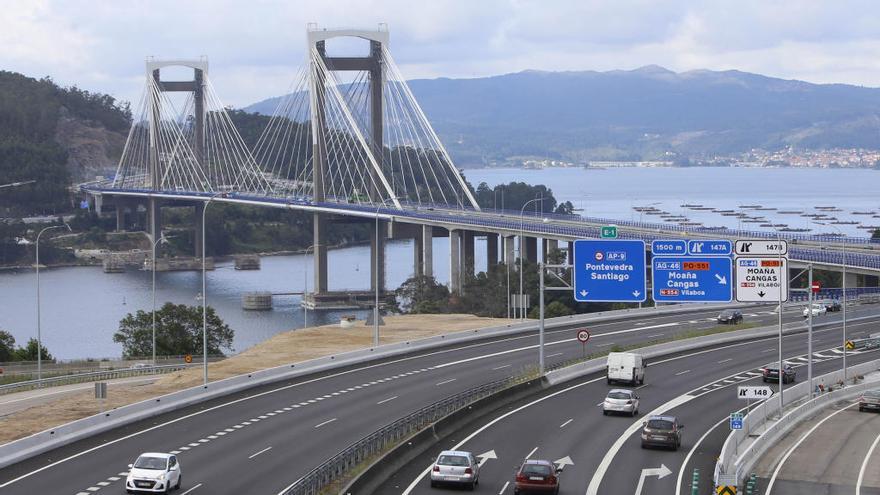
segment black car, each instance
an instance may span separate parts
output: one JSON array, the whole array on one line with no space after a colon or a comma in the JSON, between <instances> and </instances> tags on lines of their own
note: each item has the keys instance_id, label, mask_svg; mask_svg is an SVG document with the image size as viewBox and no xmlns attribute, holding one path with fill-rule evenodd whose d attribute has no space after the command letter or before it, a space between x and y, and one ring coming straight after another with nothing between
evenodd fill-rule
<instances>
[{"instance_id":1,"label":"black car","mask_svg":"<svg viewBox=\"0 0 880 495\"><path fill-rule=\"evenodd\" d=\"M743 321L743 315L740 310L723 310L716 319L719 324L735 324L739 323Z\"/></svg>"},{"instance_id":2,"label":"black car","mask_svg":"<svg viewBox=\"0 0 880 495\"><path fill-rule=\"evenodd\" d=\"M779 372L778 365L769 365L762 368L762 382L775 381L779 381ZM783 369L783 383L785 384L794 382L796 378L796 371L790 364L786 364Z\"/></svg>"},{"instance_id":3,"label":"black car","mask_svg":"<svg viewBox=\"0 0 880 495\"><path fill-rule=\"evenodd\" d=\"M658 415L648 417L643 423L643 427L641 435L641 444L642 448L653 446L667 447L677 451L681 444L681 431L684 427L674 416Z\"/></svg>"},{"instance_id":4,"label":"black car","mask_svg":"<svg viewBox=\"0 0 880 495\"><path fill-rule=\"evenodd\" d=\"M837 300L826 300L822 302L825 306L827 312L839 312L842 308L841 303Z\"/></svg>"}]
</instances>

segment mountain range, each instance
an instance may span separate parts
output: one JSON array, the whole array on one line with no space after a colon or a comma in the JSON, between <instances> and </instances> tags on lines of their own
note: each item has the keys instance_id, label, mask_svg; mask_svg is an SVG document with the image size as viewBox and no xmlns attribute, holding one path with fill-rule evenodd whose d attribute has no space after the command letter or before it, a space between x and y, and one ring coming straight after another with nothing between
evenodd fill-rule
<instances>
[{"instance_id":1,"label":"mountain range","mask_svg":"<svg viewBox=\"0 0 880 495\"><path fill-rule=\"evenodd\" d=\"M517 157L532 156L580 162L607 159L644 160L677 157L701 157L742 152L755 148L772 150L791 146L803 149L838 148L880 148L880 89L841 84L816 84L732 70L724 71L697 70L677 73L658 66L646 66L633 70L549 72L532 70L489 77L465 79L420 79L408 81L413 93L459 165L476 165ZM245 107L245 111L271 114L279 98L273 98Z\"/></svg>"}]
</instances>

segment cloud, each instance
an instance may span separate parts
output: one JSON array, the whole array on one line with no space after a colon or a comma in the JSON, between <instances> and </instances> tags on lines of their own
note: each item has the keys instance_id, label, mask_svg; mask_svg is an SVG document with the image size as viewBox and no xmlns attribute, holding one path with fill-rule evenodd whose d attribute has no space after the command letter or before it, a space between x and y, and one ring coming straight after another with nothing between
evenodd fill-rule
<instances>
[{"instance_id":1,"label":"cloud","mask_svg":"<svg viewBox=\"0 0 880 495\"><path fill-rule=\"evenodd\" d=\"M679 71L698 69L736 69L816 82L840 82L876 86L880 78L880 4L859 0L824 2L742 0L731 1L573 0L443 0L415 3L410 0L261 1L205 0L104 1L68 0L7 0L0 12L0 67L34 76L50 75L61 83L106 92L127 100L137 100L142 87L144 57L152 55L164 58L210 57L212 83L225 102L238 107L284 92L305 57L305 27L311 21L327 27L372 28L385 21L391 32L391 51L406 77L476 77L529 69L556 70L608 70L657 64Z\"/></svg>"}]
</instances>

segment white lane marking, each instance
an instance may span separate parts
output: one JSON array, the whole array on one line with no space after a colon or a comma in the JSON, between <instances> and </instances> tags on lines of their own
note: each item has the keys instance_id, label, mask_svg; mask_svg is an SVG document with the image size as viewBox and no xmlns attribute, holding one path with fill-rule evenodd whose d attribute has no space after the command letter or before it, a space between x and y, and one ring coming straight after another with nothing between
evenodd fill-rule
<instances>
[{"instance_id":1,"label":"white lane marking","mask_svg":"<svg viewBox=\"0 0 880 495\"><path fill-rule=\"evenodd\" d=\"M551 355L546 355L545 358L549 358L557 356L564 354L563 352L557 352L559 353L549 354Z\"/></svg>"},{"instance_id":2,"label":"white lane marking","mask_svg":"<svg viewBox=\"0 0 880 495\"><path fill-rule=\"evenodd\" d=\"M509 485L510 482L508 480L503 486L499 492L498 495L503 495L503 494Z\"/></svg>"},{"instance_id":3,"label":"white lane marking","mask_svg":"<svg viewBox=\"0 0 880 495\"><path fill-rule=\"evenodd\" d=\"M502 369L512 366L509 364L501 366L493 368L492 369L493 371Z\"/></svg>"},{"instance_id":4,"label":"white lane marking","mask_svg":"<svg viewBox=\"0 0 880 495\"><path fill-rule=\"evenodd\" d=\"M856 405L856 403L854 403L830 414L821 420L814 424L814 426L800 437L797 442L788 449L777 465L771 477L765 490L765 494L769 495L777 478L779 473L787 460L790 456L806 439L809 436L826 421L838 414Z\"/></svg>"},{"instance_id":5,"label":"white lane marking","mask_svg":"<svg viewBox=\"0 0 880 495\"><path fill-rule=\"evenodd\" d=\"M529 459L538 449L537 445L530 453L525 456L525 459Z\"/></svg>"},{"instance_id":6,"label":"white lane marking","mask_svg":"<svg viewBox=\"0 0 880 495\"><path fill-rule=\"evenodd\" d=\"M436 386L440 386L458 380L455 378L447 380L443 381L442 381L436 384Z\"/></svg>"},{"instance_id":7,"label":"white lane marking","mask_svg":"<svg viewBox=\"0 0 880 495\"><path fill-rule=\"evenodd\" d=\"M604 402L605 401L601 402L595 405L598 407L599 406L603 406Z\"/></svg>"},{"instance_id":8,"label":"white lane marking","mask_svg":"<svg viewBox=\"0 0 880 495\"><path fill-rule=\"evenodd\" d=\"M112 476L107 479L114 482L116 481L118 481L122 478L116 476Z\"/></svg>"},{"instance_id":9,"label":"white lane marking","mask_svg":"<svg viewBox=\"0 0 880 495\"><path fill-rule=\"evenodd\" d=\"M727 362L729 362L733 360L733 358L726 358L728 359L724 359L717 362L717 364L721 364Z\"/></svg>"},{"instance_id":10,"label":"white lane marking","mask_svg":"<svg viewBox=\"0 0 880 495\"><path fill-rule=\"evenodd\" d=\"M434 366L435 369L443 368L460 364L489 358L539 348L537 344L483 355L445 363ZM637 328L628 329L604 333L597 335L602 337L635 332L651 328L662 328L680 325L676 322ZM573 338L565 339L547 343L544 346L558 345L577 341L577 337ZM610 343L605 345L612 345Z\"/></svg>"},{"instance_id":11,"label":"white lane marking","mask_svg":"<svg viewBox=\"0 0 880 495\"><path fill-rule=\"evenodd\" d=\"M100 487L95 487L93 486L86 489L90 492L96 492L100 490Z\"/></svg>"},{"instance_id":12,"label":"white lane marking","mask_svg":"<svg viewBox=\"0 0 880 495\"><path fill-rule=\"evenodd\" d=\"M255 453L248 457L248 459L252 459L259 455L268 451L272 449L272 446L270 446L266 448Z\"/></svg>"},{"instance_id":13,"label":"white lane marking","mask_svg":"<svg viewBox=\"0 0 880 495\"><path fill-rule=\"evenodd\" d=\"M777 349L771 348L770 349L762 350L761 353L766 353L775 351Z\"/></svg>"},{"instance_id":14,"label":"white lane marking","mask_svg":"<svg viewBox=\"0 0 880 495\"><path fill-rule=\"evenodd\" d=\"M577 384L532 401L509 412L505 413L489 422L470 434L461 441L452 447L451 450L455 450L460 448L466 443L487 429L499 422L516 413L533 405L567 392L605 379L605 377L600 377ZM423 478L430 473L434 463L432 463L418 475L402 493L401 495L409 495Z\"/></svg>"},{"instance_id":15,"label":"white lane marking","mask_svg":"<svg viewBox=\"0 0 880 495\"><path fill-rule=\"evenodd\" d=\"M639 418L632 423L627 429L615 442L607 452L592 477L586 492L587 495L597 495L599 486L613 459L626 441L641 428L643 419ZM644 416L659 415L681 405L696 397L688 394L683 394L669 401Z\"/></svg>"},{"instance_id":16,"label":"white lane marking","mask_svg":"<svg viewBox=\"0 0 880 495\"><path fill-rule=\"evenodd\" d=\"M400 396L395 396L385 399L382 400L376 403L378 405L383 404L390 401L395 399L399 397Z\"/></svg>"},{"instance_id":17,"label":"white lane marking","mask_svg":"<svg viewBox=\"0 0 880 495\"><path fill-rule=\"evenodd\" d=\"M602 347L614 345L614 342L608 342L610 343L598 344L597 347Z\"/></svg>"},{"instance_id":18,"label":"white lane marking","mask_svg":"<svg viewBox=\"0 0 880 495\"><path fill-rule=\"evenodd\" d=\"M677 376L678 376L689 373L692 371L689 369L687 370L682 371L674 374L676 375Z\"/></svg>"},{"instance_id":19,"label":"white lane marking","mask_svg":"<svg viewBox=\"0 0 880 495\"><path fill-rule=\"evenodd\" d=\"M649 338L660 337L665 335L664 333L660 333L660 334L649 335L644 338Z\"/></svg>"},{"instance_id":20,"label":"white lane marking","mask_svg":"<svg viewBox=\"0 0 880 495\"><path fill-rule=\"evenodd\" d=\"M880 441L880 434L875 439L868 451L861 466L858 477L856 485L856 495L861 495L861 488L863 483L864 475L868 465L868 462L872 455L875 449Z\"/></svg>"},{"instance_id":21,"label":"white lane marking","mask_svg":"<svg viewBox=\"0 0 880 495\"><path fill-rule=\"evenodd\" d=\"M711 427L699 438L689 451L684 460L679 471L676 484L676 490L675 495L681 495L681 487L684 473L687 465L690 459L696 450L710 433L719 426L728 422L729 420L729 416L727 416ZM736 412L740 413L748 408L748 406L736 411Z\"/></svg>"},{"instance_id":22,"label":"white lane marking","mask_svg":"<svg viewBox=\"0 0 880 495\"><path fill-rule=\"evenodd\" d=\"M740 380L747 380L751 378L747 376L746 376L736 376L735 379Z\"/></svg>"},{"instance_id":23,"label":"white lane marking","mask_svg":"<svg viewBox=\"0 0 880 495\"><path fill-rule=\"evenodd\" d=\"M106 481L101 481L96 484L102 487L105 487L110 485L110 483Z\"/></svg>"},{"instance_id":24,"label":"white lane marking","mask_svg":"<svg viewBox=\"0 0 880 495\"><path fill-rule=\"evenodd\" d=\"M331 419L326 421L318 424L319 425L314 426L315 429L319 428L323 426L333 422L337 420L339 418L333 418Z\"/></svg>"},{"instance_id":25,"label":"white lane marking","mask_svg":"<svg viewBox=\"0 0 880 495\"><path fill-rule=\"evenodd\" d=\"M569 424L573 421L573 418L566 421L562 424L561 423L560 428L563 428Z\"/></svg>"},{"instance_id":26,"label":"white lane marking","mask_svg":"<svg viewBox=\"0 0 880 495\"><path fill-rule=\"evenodd\" d=\"M202 484L201 482L190 489L180 494L181 495L186 495L192 492L203 485Z\"/></svg>"}]
</instances>

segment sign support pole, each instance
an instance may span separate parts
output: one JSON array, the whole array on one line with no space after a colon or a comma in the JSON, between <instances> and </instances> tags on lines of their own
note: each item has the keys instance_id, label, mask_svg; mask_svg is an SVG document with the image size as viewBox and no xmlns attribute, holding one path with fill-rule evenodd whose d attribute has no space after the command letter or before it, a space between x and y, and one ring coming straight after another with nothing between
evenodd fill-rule
<instances>
[{"instance_id":1,"label":"sign support pole","mask_svg":"<svg viewBox=\"0 0 880 495\"><path fill-rule=\"evenodd\" d=\"M781 418L784 413L784 405L783 396L784 382L782 378L782 372L784 363L782 343L783 345L783 307L782 288L781 284L789 285L789 275L787 265L783 265L782 249L778 249L778 260L780 265L781 275L779 282L780 286L778 292L778 325L779 335L778 339L779 375L778 387L779 393L779 417ZM781 247L781 237L777 229L777 242Z\"/></svg>"},{"instance_id":2,"label":"sign support pole","mask_svg":"<svg viewBox=\"0 0 880 495\"><path fill-rule=\"evenodd\" d=\"M809 289L808 304L808 372L809 394L810 399L814 397L813 384L813 303L814 299L813 294L813 267L811 262L808 266L809 267L808 276L808 291Z\"/></svg>"},{"instance_id":3,"label":"sign support pole","mask_svg":"<svg viewBox=\"0 0 880 495\"><path fill-rule=\"evenodd\" d=\"M544 293L545 286L544 281L544 263L542 262L538 264L539 268L539 340L539 370L540 376L544 376L545 370L544 352L545 342L545 316Z\"/></svg>"}]
</instances>

